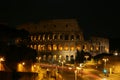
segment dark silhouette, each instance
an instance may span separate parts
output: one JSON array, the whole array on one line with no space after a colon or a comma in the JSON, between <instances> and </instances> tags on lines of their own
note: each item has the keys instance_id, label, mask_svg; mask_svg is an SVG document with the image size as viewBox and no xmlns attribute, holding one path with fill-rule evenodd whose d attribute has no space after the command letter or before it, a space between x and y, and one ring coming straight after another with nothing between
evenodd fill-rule
<instances>
[{"instance_id":1,"label":"dark silhouette","mask_svg":"<svg viewBox=\"0 0 120 80\"><path fill-rule=\"evenodd\" d=\"M75 62L78 63L83 63L85 59L84 58L84 53L86 53L82 50L83 51L78 51L77 49L76 56Z\"/></svg>"},{"instance_id":2,"label":"dark silhouette","mask_svg":"<svg viewBox=\"0 0 120 80\"><path fill-rule=\"evenodd\" d=\"M17 70L13 69L12 74L12 80L19 80L20 78L20 76L18 72L15 71Z\"/></svg>"}]
</instances>

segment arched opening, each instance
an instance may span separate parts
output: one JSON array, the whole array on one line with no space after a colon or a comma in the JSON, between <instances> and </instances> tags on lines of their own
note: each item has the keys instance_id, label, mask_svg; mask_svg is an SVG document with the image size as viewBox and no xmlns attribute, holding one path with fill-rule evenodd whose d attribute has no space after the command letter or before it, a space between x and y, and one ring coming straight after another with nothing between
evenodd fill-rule
<instances>
[{"instance_id":1,"label":"arched opening","mask_svg":"<svg viewBox=\"0 0 120 80\"><path fill-rule=\"evenodd\" d=\"M68 45L65 45L64 48L65 51L68 51L69 50Z\"/></svg>"},{"instance_id":2,"label":"arched opening","mask_svg":"<svg viewBox=\"0 0 120 80\"><path fill-rule=\"evenodd\" d=\"M29 47L33 49L33 45L29 45L31 46Z\"/></svg>"},{"instance_id":3,"label":"arched opening","mask_svg":"<svg viewBox=\"0 0 120 80\"><path fill-rule=\"evenodd\" d=\"M63 34L60 35L60 40L63 40Z\"/></svg>"},{"instance_id":4,"label":"arched opening","mask_svg":"<svg viewBox=\"0 0 120 80\"><path fill-rule=\"evenodd\" d=\"M75 49L73 45L70 47L71 52L72 51L76 50Z\"/></svg>"},{"instance_id":5,"label":"arched opening","mask_svg":"<svg viewBox=\"0 0 120 80\"><path fill-rule=\"evenodd\" d=\"M54 35L54 40L55 40L59 37L57 35Z\"/></svg>"},{"instance_id":6,"label":"arched opening","mask_svg":"<svg viewBox=\"0 0 120 80\"><path fill-rule=\"evenodd\" d=\"M37 49L37 45L34 45L34 49L36 50Z\"/></svg>"},{"instance_id":7,"label":"arched opening","mask_svg":"<svg viewBox=\"0 0 120 80\"><path fill-rule=\"evenodd\" d=\"M71 54L70 59L71 63L74 63L74 56L72 55Z\"/></svg>"},{"instance_id":8,"label":"arched opening","mask_svg":"<svg viewBox=\"0 0 120 80\"><path fill-rule=\"evenodd\" d=\"M55 54L53 57L54 62L55 61L56 61L57 56Z\"/></svg>"},{"instance_id":9,"label":"arched opening","mask_svg":"<svg viewBox=\"0 0 120 80\"><path fill-rule=\"evenodd\" d=\"M69 40L69 35L66 34L65 36L65 40Z\"/></svg>"},{"instance_id":10,"label":"arched opening","mask_svg":"<svg viewBox=\"0 0 120 80\"><path fill-rule=\"evenodd\" d=\"M49 54L48 59L49 62L52 61L52 55L50 55Z\"/></svg>"},{"instance_id":11,"label":"arched opening","mask_svg":"<svg viewBox=\"0 0 120 80\"><path fill-rule=\"evenodd\" d=\"M46 55L43 55L43 61L46 61Z\"/></svg>"},{"instance_id":12,"label":"arched opening","mask_svg":"<svg viewBox=\"0 0 120 80\"><path fill-rule=\"evenodd\" d=\"M53 46L53 50L57 50L57 45L54 44Z\"/></svg>"},{"instance_id":13,"label":"arched opening","mask_svg":"<svg viewBox=\"0 0 120 80\"><path fill-rule=\"evenodd\" d=\"M81 45L77 45L76 48L77 50L81 51Z\"/></svg>"},{"instance_id":14,"label":"arched opening","mask_svg":"<svg viewBox=\"0 0 120 80\"><path fill-rule=\"evenodd\" d=\"M74 35L71 35L71 36L70 40L74 40Z\"/></svg>"},{"instance_id":15,"label":"arched opening","mask_svg":"<svg viewBox=\"0 0 120 80\"><path fill-rule=\"evenodd\" d=\"M49 40L52 40L52 34L49 34Z\"/></svg>"},{"instance_id":16,"label":"arched opening","mask_svg":"<svg viewBox=\"0 0 120 80\"><path fill-rule=\"evenodd\" d=\"M51 51L52 50L52 46L50 45L48 45L48 50Z\"/></svg>"},{"instance_id":17,"label":"arched opening","mask_svg":"<svg viewBox=\"0 0 120 80\"><path fill-rule=\"evenodd\" d=\"M63 48L62 49L62 45L58 45L58 48L61 52Z\"/></svg>"},{"instance_id":18,"label":"arched opening","mask_svg":"<svg viewBox=\"0 0 120 80\"><path fill-rule=\"evenodd\" d=\"M78 35L76 35L76 40L80 40L80 36Z\"/></svg>"},{"instance_id":19,"label":"arched opening","mask_svg":"<svg viewBox=\"0 0 120 80\"><path fill-rule=\"evenodd\" d=\"M69 61L69 57L70 56L66 55L66 61Z\"/></svg>"},{"instance_id":20,"label":"arched opening","mask_svg":"<svg viewBox=\"0 0 120 80\"><path fill-rule=\"evenodd\" d=\"M33 41L33 36L31 36L31 41Z\"/></svg>"},{"instance_id":21,"label":"arched opening","mask_svg":"<svg viewBox=\"0 0 120 80\"><path fill-rule=\"evenodd\" d=\"M34 36L34 41L36 41L36 36Z\"/></svg>"},{"instance_id":22,"label":"arched opening","mask_svg":"<svg viewBox=\"0 0 120 80\"><path fill-rule=\"evenodd\" d=\"M38 37L38 40L40 40L40 34Z\"/></svg>"},{"instance_id":23,"label":"arched opening","mask_svg":"<svg viewBox=\"0 0 120 80\"><path fill-rule=\"evenodd\" d=\"M48 40L48 34L45 34L45 40Z\"/></svg>"}]
</instances>

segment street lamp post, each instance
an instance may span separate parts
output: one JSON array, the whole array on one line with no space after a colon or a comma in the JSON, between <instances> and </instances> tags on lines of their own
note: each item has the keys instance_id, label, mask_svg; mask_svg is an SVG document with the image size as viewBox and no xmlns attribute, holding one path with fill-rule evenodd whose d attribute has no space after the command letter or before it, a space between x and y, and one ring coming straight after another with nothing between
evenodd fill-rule
<instances>
[{"instance_id":1,"label":"street lamp post","mask_svg":"<svg viewBox=\"0 0 120 80\"><path fill-rule=\"evenodd\" d=\"M75 70L75 80L77 80L77 70Z\"/></svg>"},{"instance_id":2,"label":"street lamp post","mask_svg":"<svg viewBox=\"0 0 120 80\"><path fill-rule=\"evenodd\" d=\"M63 62L61 62L62 64L62 71L63 69Z\"/></svg>"},{"instance_id":3,"label":"street lamp post","mask_svg":"<svg viewBox=\"0 0 120 80\"><path fill-rule=\"evenodd\" d=\"M38 62L38 73L40 70L41 61L40 63L41 57L39 56L37 57L36 58Z\"/></svg>"},{"instance_id":4,"label":"street lamp post","mask_svg":"<svg viewBox=\"0 0 120 80\"><path fill-rule=\"evenodd\" d=\"M2 68L3 66L2 62L5 61L4 57L0 57L0 71L5 70Z\"/></svg>"},{"instance_id":5,"label":"street lamp post","mask_svg":"<svg viewBox=\"0 0 120 80\"><path fill-rule=\"evenodd\" d=\"M106 62L110 59L106 58L101 59L104 61L104 67L103 71L106 77L107 75L108 77L108 72L106 68Z\"/></svg>"},{"instance_id":6,"label":"street lamp post","mask_svg":"<svg viewBox=\"0 0 120 80\"><path fill-rule=\"evenodd\" d=\"M86 63L87 61L87 59L90 57L87 55L83 56L86 58Z\"/></svg>"},{"instance_id":7,"label":"street lamp post","mask_svg":"<svg viewBox=\"0 0 120 80\"><path fill-rule=\"evenodd\" d=\"M106 68L106 62L110 59L106 58L101 59L104 61L104 68Z\"/></svg>"},{"instance_id":8,"label":"street lamp post","mask_svg":"<svg viewBox=\"0 0 120 80\"><path fill-rule=\"evenodd\" d=\"M62 70L63 70L63 66L65 62L65 60L64 60L61 62L62 66Z\"/></svg>"},{"instance_id":9,"label":"street lamp post","mask_svg":"<svg viewBox=\"0 0 120 80\"><path fill-rule=\"evenodd\" d=\"M36 57L36 58L40 64L41 57Z\"/></svg>"}]
</instances>

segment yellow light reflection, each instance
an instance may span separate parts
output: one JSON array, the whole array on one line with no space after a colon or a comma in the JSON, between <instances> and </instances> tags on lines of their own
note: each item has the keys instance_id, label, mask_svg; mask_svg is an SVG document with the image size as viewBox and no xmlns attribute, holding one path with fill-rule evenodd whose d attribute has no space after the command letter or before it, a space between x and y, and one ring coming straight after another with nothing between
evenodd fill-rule
<instances>
[{"instance_id":1,"label":"yellow light reflection","mask_svg":"<svg viewBox=\"0 0 120 80\"><path fill-rule=\"evenodd\" d=\"M25 70L25 62L21 62L23 63L18 63L18 68L16 69L20 72L24 72Z\"/></svg>"},{"instance_id":2,"label":"yellow light reflection","mask_svg":"<svg viewBox=\"0 0 120 80\"><path fill-rule=\"evenodd\" d=\"M23 71L23 66L20 62L18 65L18 71L21 72Z\"/></svg>"}]
</instances>

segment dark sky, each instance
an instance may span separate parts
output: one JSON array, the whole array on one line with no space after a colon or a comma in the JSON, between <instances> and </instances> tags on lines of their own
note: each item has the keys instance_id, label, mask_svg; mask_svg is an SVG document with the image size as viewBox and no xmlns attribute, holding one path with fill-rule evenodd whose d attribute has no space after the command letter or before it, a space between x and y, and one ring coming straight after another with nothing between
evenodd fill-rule
<instances>
[{"instance_id":1,"label":"dark sky","mask_svg":"<svg viewBox=\"0 0 120 80\"><path fill-rule=\"evenodd\" d=\"M74 18L78 20L80 24L81 27L86 34L84 35L93 35L106 37L111 38L120 38L120 30L119 32L120 21L119 2L103 0L65 0L22 0L2 0L4 1L0 2L0 23L5 23L9 25L14 26L29 22L34 22L36 23L43 19L50 19L69 18Z\"/></svg>"}]
</instances>

